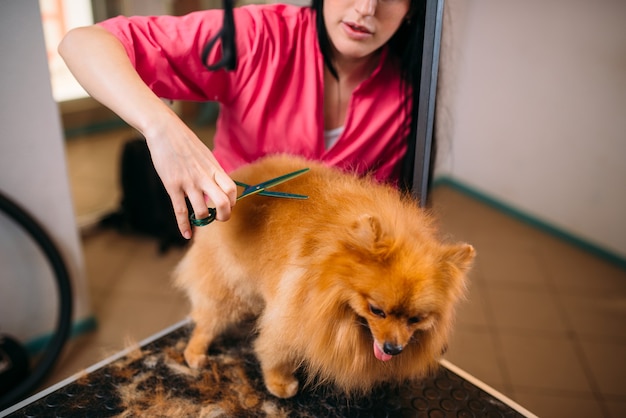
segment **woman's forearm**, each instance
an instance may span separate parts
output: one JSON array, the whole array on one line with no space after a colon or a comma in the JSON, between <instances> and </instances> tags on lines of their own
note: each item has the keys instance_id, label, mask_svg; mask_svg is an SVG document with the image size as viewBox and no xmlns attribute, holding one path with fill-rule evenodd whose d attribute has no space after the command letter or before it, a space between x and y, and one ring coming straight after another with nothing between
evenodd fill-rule
<instances>
[{"instance_id":1,"label":"woman's forearm","mask_svg":"<svg viewBox=\"0 0 626 418\"><path fill-rule=\"evenodd\" d=\"M227 220L236 201L236 187L233 181L229 178L211 152L194 133L143 81L133 66L122 44L106 30L97 26L73 29L66 35L59 46L59 52L75 77L90 95L114 112L130 125L137 129L146 138L154 165L170 197L181 233L189 239L191 232L185 198L188 198L198 218L208 216L207 204L217 208L217 220Z\"/></svg>"},{"instance_id":2,"label":"woman's forearm","mask_svg":"<svg viewBox=\"0 0 626 418\"><path fill-rule=\"evenodd\" d=\"M153 93L136 72L122 44L111 34L106 30L97 26L91 26L73 29L64 38L58 48L60 54L65 61L72 74L91 96L114 112L129 124L145 135L150 136L150 131L156 129L166 120L176 116L169 107Z\"/></svg>"}]
</instances>

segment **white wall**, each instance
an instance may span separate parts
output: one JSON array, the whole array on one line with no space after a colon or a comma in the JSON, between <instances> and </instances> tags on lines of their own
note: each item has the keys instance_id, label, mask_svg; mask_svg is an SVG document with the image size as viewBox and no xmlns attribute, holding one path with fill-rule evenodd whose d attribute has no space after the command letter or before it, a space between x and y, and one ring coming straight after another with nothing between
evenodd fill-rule
<instances>
[{"instance_id":1,"label":"white wall","mask_svg":"<svg viewBox=\"0 0 626 418\"><path fill-rule=\"evenodd\" d=\"M43 225L61 251L72 277L75 297L75 318L79 320L90 316L85 279L83 258L70 193L65 160L64 141L57 106L52 96L41 21L37 0L0 0L0 114L0 190L26 209ZM44 258L27 238L6 216L0 215L0 331L12 333L24 341L47 334L53 329L58 301L53 278Z\"/></svg>"},{"instance_id":2,"label":"white wall","mask_svg":"<svg viewBox=\"0 0 626 418\"><path fill-rule=\"evenodd\" d=\"M438 127L442 142L436 175L446 175L516 209L621 257L626 255L626 0L539 0L517 1L487 0L446 0L438 109Z\"/></svg>"}]
</instances>

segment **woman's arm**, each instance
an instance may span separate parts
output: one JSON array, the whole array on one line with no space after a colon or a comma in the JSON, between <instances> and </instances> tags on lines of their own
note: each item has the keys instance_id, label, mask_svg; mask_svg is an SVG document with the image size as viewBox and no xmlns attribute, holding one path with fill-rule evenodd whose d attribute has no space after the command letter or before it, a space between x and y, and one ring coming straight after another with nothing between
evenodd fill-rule
<instances>
[{"instance_id":1,"label":"woman's arm","mask_svg":"<svg viewBox=\"0 0 626 418\"><path fill-rule=\"evenodd\" d=\"M122 44L106 30L97 26L72 29L59 44L59 52L75 77L90 95L114 112L144 135L147 141L154 165L172 201L179 228L184 237L191 238L191 230L185 200L187 195L198 219L208 216L207 204L217 208L217 220L228 220L236 198L236 187L234 183L217 162L212 153L173 111L151 91L135 70Z\"/></svg>"}]
</instances>

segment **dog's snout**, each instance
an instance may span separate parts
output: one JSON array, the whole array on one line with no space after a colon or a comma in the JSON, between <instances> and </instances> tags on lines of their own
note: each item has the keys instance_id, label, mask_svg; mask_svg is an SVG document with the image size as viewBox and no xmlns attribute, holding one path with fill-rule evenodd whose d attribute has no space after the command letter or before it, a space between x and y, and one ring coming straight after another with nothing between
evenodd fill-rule
<instances>
[{"instance_id":1,"label":"dog's snout","mask_svg":"<svg viewBox=\"0 0 626 418\"><path fill-rule=\"evenodd\" d=\"M396 355L402 352L403 348L401 345L399 345L393 344L389 342L385 342L383 345L383 350L385 354L392 355Z\"/></svg>"}]
</instances>

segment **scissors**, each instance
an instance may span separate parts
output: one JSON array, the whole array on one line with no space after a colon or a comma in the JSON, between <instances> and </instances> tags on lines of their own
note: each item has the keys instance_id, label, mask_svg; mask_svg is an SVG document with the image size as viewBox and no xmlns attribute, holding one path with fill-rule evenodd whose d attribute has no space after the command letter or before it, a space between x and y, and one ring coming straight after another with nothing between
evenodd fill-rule
<instances>
[{"instance_id":1,"label":"scissors","mask_svg":"<svg viewBox=\"0 0 626 418\"><path fill-rule=\"evenodd\" d=\"M248 196L259 194L259 195L279 198L302 199L307 199L309 196L304 195L273 191L266 190L277 185L285 182L301 175L309 171L309 168L304 168L263 182L256 185L250 185L234 180L235 184L244 188L242 194L237 197L237 201ZM209 213L207 217L200 219L196 219L194 212L190 216L190 221L195 226L204 226L213 222L216 218L217 212L215 208L208 207Z\"/></svg>"}]
</instances>

